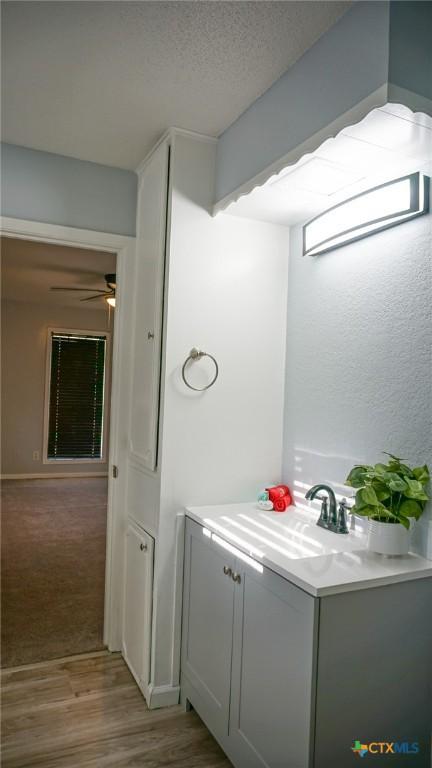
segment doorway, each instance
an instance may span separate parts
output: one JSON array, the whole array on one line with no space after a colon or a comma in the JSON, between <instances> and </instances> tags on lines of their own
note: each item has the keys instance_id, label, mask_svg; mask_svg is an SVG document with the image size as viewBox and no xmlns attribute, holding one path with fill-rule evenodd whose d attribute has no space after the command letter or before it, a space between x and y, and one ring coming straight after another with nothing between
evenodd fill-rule
<instances>
[{"instance_id":1,"label":"doorway","mask_svg":"<svg viewBox=\"0 0 432 768\"><path fill-rule=\"evenodd\" d=\"M2 649L2 666L14 666L103 649L104 645L105 560L107 528L108 472L112 345L114 332L116 255L112 253L8 237L2 239Z\"/></svg>"}]
</instances>

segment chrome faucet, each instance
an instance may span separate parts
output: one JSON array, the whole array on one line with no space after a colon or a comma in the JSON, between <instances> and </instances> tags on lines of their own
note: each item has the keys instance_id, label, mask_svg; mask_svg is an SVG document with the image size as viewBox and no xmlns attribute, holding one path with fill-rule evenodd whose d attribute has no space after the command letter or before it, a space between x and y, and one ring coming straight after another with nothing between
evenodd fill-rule
<instances>
[{"instance_id":1,"label":"chrome faucet","mask_svg":"<svg viewBox=\"0 0 432 768\"><path fill-rule=\"evenodd\" d=\"M308 500L319 499L322 503L320 516L317 522L318 526L325 528L335 533L340 533L345 534L349 533L347 525L346 514L347 505L346 499L342 499L337 510L336 499L333 489L329 486L324 484L317 484L310 488L304 496ZM318 495L320 491L325 491L327 496Z\"/></svg>"}]
</instances>

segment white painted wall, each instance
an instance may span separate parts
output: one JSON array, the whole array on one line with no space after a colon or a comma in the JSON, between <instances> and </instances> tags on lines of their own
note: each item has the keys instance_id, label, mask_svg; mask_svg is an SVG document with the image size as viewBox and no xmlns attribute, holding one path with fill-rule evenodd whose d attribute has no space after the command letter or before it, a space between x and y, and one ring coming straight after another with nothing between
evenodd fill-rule
<instances>
[{"instance_id":1,"label":"white painted wall","mask_svg":"<svg viewBox=\"0 0 432 768\"><path fill-rule=\"evenodd\" d=\"M163 425L161 433L161 506L155 556L155 581L153 635L153 680L156 685L175 685L178 681L182 565L176 554L177 517L185 505L242 501L255 498L262 486L280 480L282 445L282 420L285 354L286 307L289 231L281 226L221 215L213 219L208 213L212 200L215 145L176 134L172 151L172 192L167 299L166 337L163 378ZM194 345L214 354L220 366L220 374L215 386L203 394L187 390L181 379L181 366ZM203 360L189 374L199 386L208 380Z\"/></svg>"},{"instance_id":2,"label":"white painted wall","mask_svg":"<svg viewBox=\"0 0 432 768\"><path fill-rule=\"evenodd\" d=\"M284 478L295 490L297 502L302 503L305 489L316 482L330 482L338 491L352 465L357 462L372 463L382 459L381 451L388 450L416 464L432 463L431 291L432 215L428 215L316 258L302 258L301 253L301 227L293 228L291 235L287 330L287 366L284 423ZM430 509L414 532L417 550L432 557L432 517Z\"/></svg>"},{"instance_id":3,"label":"white painted wall","mask_svg":"<svg viewBox=\"0 0 432 768\"><path fill-rule=\"evenodd\" d=\"M104 310L100 311L6 300L2 304L2 355L1 359L2 385L1 407L2 411L2 474L66 474L80 472L107 472L107 463L47 464L42 463L47 332L48 327L55 327L101 331L108 330L108 313ZM40 451L40 460L34 462L32 458L33 451Z\"/></svg>"}]
</instances>

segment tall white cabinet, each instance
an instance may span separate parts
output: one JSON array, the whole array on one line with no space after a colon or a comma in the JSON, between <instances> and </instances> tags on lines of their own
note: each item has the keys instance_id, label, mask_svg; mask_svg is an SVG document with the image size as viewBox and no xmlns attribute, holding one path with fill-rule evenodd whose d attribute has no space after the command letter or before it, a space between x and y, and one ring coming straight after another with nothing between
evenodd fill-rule
<instances>
[{"instance_id":1,"label":"tall white cabinet","mask_svg":"<svg viewBox=\"0 0 432 768\"><path fill-rule=\"evenodd\" d=\"M163 340L163 302L167 236L167 217L170 144L165 140L153 152L139 170L139 189L137 215L137 231L133 335L131 341L132 358L129 415L129 443L127 447L127 482L123 624L123 651L126 662L145 696L150 701L151 681L151 650L154 568L154 543L158 533L160 475L158 465L162 346Z\"/></svg>"},{"instance_id":2,"label":"tall white cabinet","mask_svg":"<svg viewBox=\"0 0 432 768\"><path fill-rule=\"evenodd\" d=\"M139 168L134 316L131 349L129 439L127 449L127 491L125 501L125 541L124 638L125 656L151 708L178 703L180 690L180 650L183 574L183 510L186 505L223 502L228 500L253 498L262 486L279 480L282 433L281 414L283 405L288 243L288 228L224 215L211 216L213 198L216 140L172 129ZM181 376L182 365L194 346L215 355L220 369L216 384L204 392L193 392L185 386ZM132 543L136 534L154 539L152 589L149 593L150 575L138 576L143 563ZM192 380L205 383L213 373L206 359L192 364L188 372ZM145 662L138 648L144 648Z\"/></svg>"}]
</instances>

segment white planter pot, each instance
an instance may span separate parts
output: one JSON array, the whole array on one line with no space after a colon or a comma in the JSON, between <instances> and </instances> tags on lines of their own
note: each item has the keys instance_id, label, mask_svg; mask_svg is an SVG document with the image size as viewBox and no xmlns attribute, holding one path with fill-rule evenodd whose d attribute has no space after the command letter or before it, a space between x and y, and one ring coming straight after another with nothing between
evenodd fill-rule
<instances>
[{"instance_id":1,"label":"white planter pot","mask_svg":"<svg viewBox=\"0 0 432 768\"><path fill-rule=\"evenodd\" d=\"M367 544L369 550L378 553L391 556L407 554L409 550L412 524L412 520L409 531L399 523L384 523L369 519L368 540Z\"/></svg>"}]
</instances>

